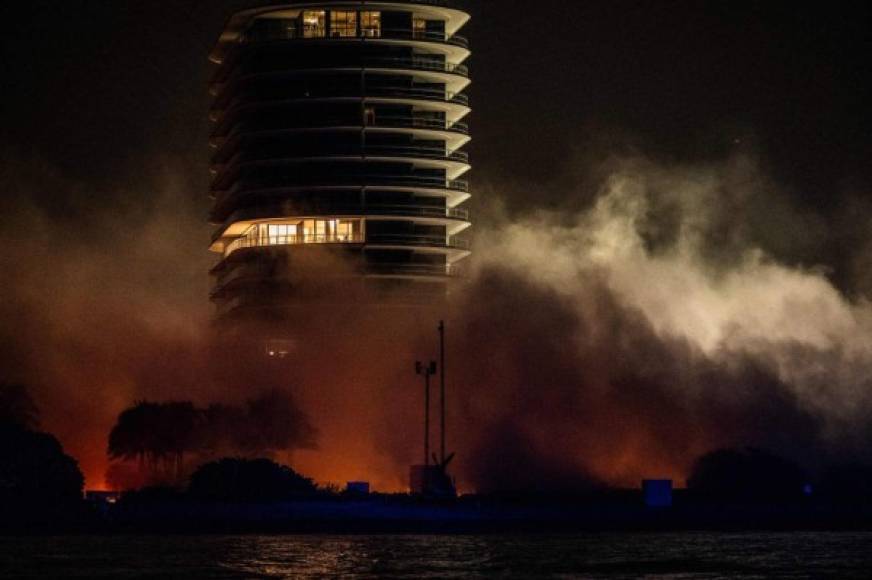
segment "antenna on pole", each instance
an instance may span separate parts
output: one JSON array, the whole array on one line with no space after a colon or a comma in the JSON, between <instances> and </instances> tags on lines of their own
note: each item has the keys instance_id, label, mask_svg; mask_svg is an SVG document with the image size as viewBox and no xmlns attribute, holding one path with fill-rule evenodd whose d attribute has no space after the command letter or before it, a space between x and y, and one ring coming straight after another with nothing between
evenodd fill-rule
<instances>
[{"instance_id":1,"label":"antenna on pole","mask_svg":"<svg viewBox=\"0 0 872 580\"><path fill-rule=\"evenodd\" d=\"M424 466L428 466L430 462L429 440L430 432L430 377L437 372L437 363L431 360L427 366L420 361L416 361L416 374L424 376Z\"/></svg>"}]
</instances>

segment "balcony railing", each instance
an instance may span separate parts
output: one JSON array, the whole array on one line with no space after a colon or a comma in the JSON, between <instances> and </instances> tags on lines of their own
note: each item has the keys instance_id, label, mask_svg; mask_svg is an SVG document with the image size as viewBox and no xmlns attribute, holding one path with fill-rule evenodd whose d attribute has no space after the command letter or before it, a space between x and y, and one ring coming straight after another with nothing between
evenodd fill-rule
<instances>
[{"instance_id":1,"label":"balcony railing","mask_svg":"<svg viewBox=\"0 0 872 580\"><path fill-rule=\"evenodd\" d=\"M274 126L270 128L257 127L244 122L235 124L230 131L224 134L226 127L219 127L211 135L211 140L229 141L244 134L257 135L275 134L297 130L317 129L360 128L399 128L426 129L440 131L447 131L465 135L469 135L469 127L467 123L461 122L452 123L444 119L409 116L378 116L373 120L368 120L365 125L362 119L336 118L316 118L302 119L290 126L283 128L278 128Z\"/></svg>"},{"instance_id":2,"label":"balcony railing","mask_svg":"<svg viewBox=\"0 0 872 580\"><path fill-rule=\"evenodd\" d=\"M359 244L364 242L364 237L360 234L339 235L335 234L303 234L299 235L273 236L262 237L258 236L247 238L238 238L226 246L224 253L225 257L240 249L255 247L285 246L294 245L319 244Z\"/></svg>"},{"instance_id":3,"label":"balcony railing","mask_svg":"<svg viewBox=\"0 0 872 580\"><path fill-rule=\"evenodd\" d=\"M408 40L449 44L463 48L469 48L468 38L458 35L447 36L444 32L427 31L410 29L399 29L383 28L362 30L360 35L346 36L334 36L328 35L325 29L301 29L295 26L289 26L279 29L251 30L239 37L239 44L246 44L293 40L313 41L322 40L354 41L383 39L390 40Z\"/></svg>"},{"instance_id":4,"label":"balcony railing","mask_svg":"<svg viewBox=\"0 0 872 580\"><path fill-rule=\"evenodd\" d=\"M463 250L468 250L470 245L468 240L454 236L426 236L383 234L375 234L365 237L359 234L349 235L309 235L295 235L260 237L256 236L235 239L226 246L224 252L224 257L228 257L236 251L247 248L305 245L318 244L322 245L333 244L360 244L365 243L379 245L424 246Z\"/></svg>"},{"instance_id":5,"label":"balcony railing","mask_svg":"<svg viewBox=\"0 0 872 580\"><path fill-rule=\"evenodd\" d=\"M294 211L290 215L296 215L301 217L324 216L395 216L409 218L419 217L439 219L447 219L468 222L470 217L469 209L461 208L447 208L443 206L436 206L372 204L364 203L354 205L340 204L309 203L297 201L294 205ZM284 204L274 203L240 209L233 211L232 207L227 207L232 213L223 213L213 210L211 217L213 222L222 224L221 232L234 223L251 219L259 219L267 211L277 210ZM282 213L287 214L286 207ZM216 233L215 241L220 234ZM221 205L230 205L225 202Z\"/></svg>"},{"instance_id":6,"label":"balcony railing","mask_svg":"<svg viewBox=\"0 0 872 580\"><path fill-rule=\"evenodd\" d=\"M313 178L279 185L250 187L244 186L237 180L232 186L227 189L220 190L213 187L212 191L218 203L241 191L248 193L271 191L280 191L305 187L328 188L391 187L418 189L448 190L469 193L469 183L464 180L447 180L438 178L420 177L401 175L383 175L346 176L339 174L328 177Z\"/></svg>"},{"instance_id":7,"label":"balcony railing","mask_svg":"<svg viewBox=\"0 0 872 580\"><path fill-rule=\"evenodd\" d=\"M379 276L417 276L459 277L463 275L463 270L447 264L412 264L370 263L363 268L361 273Z\"/></svg>"},{"instance_id":8,"label":"balcony railing","mask_svg":"<svg viewBox=\"0 0 872 580\"><path fill-rule=\"evenodd\" d=\"M326 61L316 63L310 60L300 61L296 67L253 72L243 70L239 70L227 75L227 68L223 68L216 72L210 83L215 94L241 81L259 77L280 76L310 71L346 69L391 69L425 71L454 74L466 77L470 76L468 65L418 57L409 58L389 57L351 57L347 60Z\"/></svg>"},{"instance_id":9,"label":"balcony railing","mask_svg":"<svg viewBox=\"0 0 872 580\"><path fill-rule=\"evenodd\" d=\"M369 127L379 127L420 128L450 131L465 134L469 134L469 127L467 123L461 122L457 122L451 123L442 119L437 119L417 117L386 116L382 117L377 116L374 123L366 125Z\"/></svg>"},{"instance_id":10,"label":"balcony railing","mask_svg":"<svg viewBox=\"0 0 872 580\"><path fill-rule=\"evenodd\" d=\"M225 164L212 168L215 175L212 181L211 189L215 190L227 177L245 166L259 166L280 164L290 162L305 162L309 160L351 159L365 161L367 157L376 158L428 159L440 161L456 162L468 166L468 152L458 151L450 153L439 150L428 152L422 149L393 147L394 148L368 148L364 151L356 150L336 150L320 152L308 152L302 153L298 156L287 156L280 159L271 158L259 159L247 159L244 152L239 152ZM449 181L448 189L454 189L465 181L459 181Z\"/></svg>"},{"instance_id":11,"label":"balcony railing","mask_svg":"<svg viewBox=\"0 0 872 580\"><path fill-rule=\"evenodd\" d=\"M470 249L470 244L467 239L454 236L423 236L409 235L387 234L371 234L367 236L367 243L377 245L428 246L453 249L466 250Z\"/></svg>"},{"instance_id":12,"label":"balcony railing","mask_svg":"<svg viewBox=\"0 0 872 580\"><path fill-rule=\"evenodd\" d=\"M411 246L424 246L460 250L464 251L469 250L470 244L468 240L453 236L380 235L376 234L366 237L359 235L338 236L334 235L297 235L243 238L238 238L226 246L223 254L225 258L241 249L263 247L263 248L305 245L361 244Z\"/></svg>"},{"instance_id":13,"label":"balcony railing","mask_svg":"<svg viewBox=\"0 0 872 580\"><path fill-rule=\"evenodd\" d=\"M365 58L359 66L373 68L396 68L450 73L465 76L469 76L469 69L467 65L442 61L419 58Z\"/></svg>"},{"instance_id":14,"label":"balcony railing","mask_svg":"<svg viewBox=\"0 0 872 580\"><path fill-rule=\"evenodd\" d=\"M415 216L439 218L447 218L465 221L469 221L469 210L462 208L448 208L436 206L387 205L375 204L364 204L364 213L371 215L373 214L407 216ZM337 211L336 215L344 215L341 211ZM335 211L332 207L329 211Z\"/></svg>"},{"instance_id":15,"label":"balcony railing","mask_svg":"<svg viewBox=\"0 0 872 580\"><path fill-rule=\"evenodd\" d=\"M465 106L469 105L469 95L444 90L417 88L396 86L386 87L371 86L366 89L365 94L357 87L336 87L328 92L321 93L314 91L304 96L296 96L282 99L270 98L261 98L257 96L237 96L231 99L225 104L215 104L212 109L212 120L219 120L221 114L226 115L241 109L254 108L263 106L322 100L345 99L366 99L371 98L437 101Z\"/></svg>"},{"instance_id":16,"label":"balcony railing","mask_svg":"<svg viewBox=\"0 0 872 580\"><path fill-rule=\"evenodd\" d=\"M218 173L239 166L247 164L267 163L276 161L280 162L285 160L342 157L353 157L357 158L372 157L393 157L417 159L429 159L443 161L450 161L465 164L469 163L469 154L465 151L448 151L443 148L404 146L372 146L332 147L328 149L320 150L306 149L298 152L284 151L281 157L269 156L257 157L252 153L248 153L237 146L232 149L238 150L230 159L225 162L215 164L212 170ZM221 178L218 174L216 181Z\"/></svg>"}]
</instances>

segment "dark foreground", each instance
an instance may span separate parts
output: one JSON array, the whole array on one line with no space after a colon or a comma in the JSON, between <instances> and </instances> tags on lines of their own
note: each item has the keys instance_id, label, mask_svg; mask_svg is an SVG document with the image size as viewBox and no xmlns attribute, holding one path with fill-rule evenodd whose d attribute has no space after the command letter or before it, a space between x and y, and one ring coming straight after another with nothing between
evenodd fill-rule
<instances>
[{"instance_id":1,"label":"dark foreground","mask_svg":"<svg viewBox=\"0 0 872 580\"><path fill-rule=\"evenodd\" d=\"M175 536L151 535L20 537L0 537L0 578L207 578L394 577L438 578L488 576L518 577L649 578L868 578L872 569L872 533L831 532L741 533L686 532L682 533L624 533L536 535L377 535L331 536L311 535Z\"/></svg>"},{"instance_id":2,"label":"dark foreground","mask_svg":"<svg viewBox=\"0 0 872 580\"><path fill-rule=\"evenodd\" d=\"M39 512L39 504L23 504L19 522L9 513L0 522L0 535L127 534L370 534L448 534L626 532L809 532L813 531L872 532L872 503L839 503L806 499L770 503L711 500L679 492L672 507L646 507L638 491L599 492L583 497L527 496L521 497L467 496L457 499L434 500L405 495L380 495L364 496L328 495L269 502L200 501L182 493L160 492L126 495L117 503L87 501L63 513L52 510Z\"/></svg>"},{"instance_id":3,"label":"dark foreground","mask_svg":"<svg viewBox=\"0 0 872 580\"><path fill-rule=\"evenodd\" d=\"M634 532L647 531L670 532L698 530L721 531L872 531L872 512L868 506L836 506L811 503L761 504L679 503L669 508L647 508L639 501L518 501L469 498L441 502L418 500L408 497L375 496L365 499L306 500L259 504L180 502L123 502L101 518L91 531L134 533L140 532L181 533L399 533L461 533L466 534L516 532Z\"/></svg>"}]
</instances>

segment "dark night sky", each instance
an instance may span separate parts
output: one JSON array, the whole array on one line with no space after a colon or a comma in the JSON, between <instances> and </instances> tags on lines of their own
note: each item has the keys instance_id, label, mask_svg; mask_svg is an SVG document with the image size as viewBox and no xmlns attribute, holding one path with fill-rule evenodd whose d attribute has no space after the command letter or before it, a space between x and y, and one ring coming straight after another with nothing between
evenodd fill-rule
<instances>
[{"instance_id":1,"label":"dark night sky","mask_svg":"<svg viewBox=\"0 0 872 580\"><path fill-rule=\"evenodd\" d=\"M736 140L755 145L765 166L798 203L827 215L838 209L844 191L867 191L872 175L872 122L869 105L872 8L868 2L655 2L541 0L535 3L500 0L473 2L473 107L475 176L482 182L514 183L520 193L526 184L536 185L537 195L516 194L514 208L561 203L567 194L564 184L578 155L597 156L616 144L632 143L648 155L665 161L692 162L723 157L736 147ZM89 196L112 195L112 184L148 170L160 155L190 169L191 191L206 190L208 52L227 15L251 1L134 0L33 0L2 3L2 111L0 142L5 150L47 161L71 179L88 184ZM62 192L44 193L55 204Z\"/></svg>"}]
</instances>

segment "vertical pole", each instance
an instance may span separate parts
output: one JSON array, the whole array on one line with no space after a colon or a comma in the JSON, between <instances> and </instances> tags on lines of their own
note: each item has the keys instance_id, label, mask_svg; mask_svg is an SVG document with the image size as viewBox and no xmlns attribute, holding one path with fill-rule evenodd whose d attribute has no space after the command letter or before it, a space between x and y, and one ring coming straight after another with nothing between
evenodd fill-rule
<instances>
[{"instance_id":1,"label":"vertical pole","mask_svg":"<svg viewBox=\"0 0 872 580\"><path fill-rule=\"evenodd\" d=\"M425 387L425 400L424 445L424 464L425 466L429 465L429 426L430 412L429 408L430 404L430 391L429 384L430 374L429 369L425 369L424 373Z\"/></svg>"},{"instance_id":2,"label":"vertical pole","mask_svg":"<svg viewBox=\"0 0 872 580\"><path fill-rule=\"evenodd\" d=\"M444 464L446 456L446 444L445 427L446 411L445 388L445 346L444 342L445 336L445 326L444 321L440 321L438 329L440 341L440 409L440 462Z\"/></svg>"},{"instance_id":3,"label":"vertical pole","mask_svg":"<svg viewBox=\"0 0 872 580\"><path fill-rule=\"evenodd\" d=\"M361 161L365 172L367 157L366 151L367 141L367 117L366 113L367 105L367 93L366 64L361 61L360 78L360 112L361 118L360 147ZM361 210L364 211L367 201L367 188L369 179L364 177L360 190L360 198ZM366 43L365 38L361 38L361 42Z\"/></svg>"}]
</instances>

